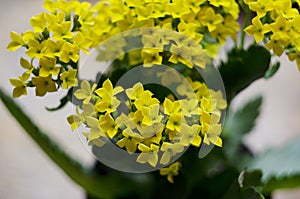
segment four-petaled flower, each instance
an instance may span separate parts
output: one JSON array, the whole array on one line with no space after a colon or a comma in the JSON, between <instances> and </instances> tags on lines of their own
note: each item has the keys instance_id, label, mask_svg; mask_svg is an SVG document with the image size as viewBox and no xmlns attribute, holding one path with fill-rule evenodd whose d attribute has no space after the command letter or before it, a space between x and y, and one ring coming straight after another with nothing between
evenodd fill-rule
<instances>
[{"instance_id":1,"label":"four-petaled flower","mask_svg":"<svg viewBox=\"0 0 300 199\"><path fill-rule=\"evenodd\" d=\"M42 76L37 77L33 77L32 80L33 85L37 86L36 87L36 95L39 96L43 96L48 92L53 92L57 91L57 89L55 83L52 79L52 76L50 75L46 77L40 77Z\"/></svg>"},{"instance_id":2,"label":"four-petaled flower","mask_svg":"<svg viewBox=\"0 0 300 199\"><path fill-rule=\"evenodd\" d=\"M174 183L174 181L173 177L178 175L178 171L180 166L180 163L178 162L176 162L172 164L168 167L160 169L160 173L161 175L165 175L167 176L167 180L172 183Z\"/></svg>"},{"instance_id":3,"label":"four-petaled flower","mask_svg":"<svg viewBox=\"0 0 300 199\"><path fill-rule=\"evenodd\" d=\"M78 85L77 74L77 70L75 69L70 69L70 70L63 72L60 78L62 81L62 88L64 89L68 89L69 87L73 87Z\"/></svg>"}]
</instances>

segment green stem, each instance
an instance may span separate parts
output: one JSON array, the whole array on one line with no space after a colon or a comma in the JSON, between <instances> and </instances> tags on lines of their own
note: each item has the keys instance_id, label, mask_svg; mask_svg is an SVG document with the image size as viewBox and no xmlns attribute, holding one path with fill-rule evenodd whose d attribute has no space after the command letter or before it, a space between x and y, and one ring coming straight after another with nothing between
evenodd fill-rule
<instances>
[{"instance_id":1,"label":"green stem","mask_svg":"<svg viewBox=\"0 0 300 199\"><path fill-rule=\"evenodd\" d=\"M248 10L245 10L245 18L243 27L242 31L241 40L241 49L244 49L245 38L245 34L244 29L249 25L251 16L251 12L248 8Z\"/></svg>"},{"instance_id":2,"label":"green stem","mask_svg":"<svg viewBox=\"0 0 300 199\"><path fill-rule=\"evenodd\" d=\"M14 101L6 94L5 94L0 87L0 97L2 101L8 110L14 117L27 133L38 145L48 156L51 160L55 163L75 182L82 187L91 195L98 198L113 198L124 195L130 194L145 195L145 191L149 188L149 180L142 183L138 183L133 179L120 174L121 173L113 173L99 176L94 169L87 168L83 167L80 163L75 160L62 150L57 143L53 140L46 134L40 130Z\"/></svg>"},{"instance_id":3,"label":"green stem","mask_svg":"<svg viewBox=\"0 0 300 199\"><path fill-rule=\"evenodd\" d=\"M244 29L249 25L251 18L251 11L245 3L241 0L239 0L239 3L241 7L244 11L245 13L245 17L243 26L241 36L240 44L241 44L240 48L243 49L244 49L245 38L245 34Z\"/></svg>"}]
</instances>

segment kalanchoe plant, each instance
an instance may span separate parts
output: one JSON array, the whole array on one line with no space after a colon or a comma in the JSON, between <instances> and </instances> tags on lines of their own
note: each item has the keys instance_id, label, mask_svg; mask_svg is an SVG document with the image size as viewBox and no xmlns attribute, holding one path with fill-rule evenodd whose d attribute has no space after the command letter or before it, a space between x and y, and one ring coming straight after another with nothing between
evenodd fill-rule
<instances>
[{"instance_id":1,"label":"kalanchoe plant","mask_svg":"<svg viewBox=\"0 0 300 199\"><path fill-rule=\"evenodd\" d=\"M61 89L69 90L58 107L48 110L58 110L70 101L76 108L76 113L66 116L72 130L78 130L99 160L114 161L114 165L122 165L122 159L114 153L108 154L112 157L103 157L102 149L109 145L126 152L126 157L133 158L134 168L120 168L112 167L119 170L135 172L140 174L127 173L116 171L100 163L90 169L85 169L66 154L58 149L56 144L36 127L20 108L5 94L0 90L1 99L16 119L57 165L63 169L74 181L83 187L91 198L164 198L168 197L181 198L195 198L201 195L207 198L262 198L270 196L273 190L283 187L297 187L300 183L296 183L297 175L287 179L293 182L291 186L284 186L283 178L264 179L260 170L247 171L243 169L251 164L253 168L261 163L256 161L251 152L242 142L242 137L251 130L258 115L262 99L256 99L234 113L230 111L224 127L224 136L221 132L227 106L236 95L256 80L263 77L269 78L278 70L279 64L270 67L272 54L280 56L285 52L291 61L296 61L299 68L299 43L300 27L299 1L285 0L281 1L247 0L242 1L226 0L222 1L212 0L207 1L189 0L112 0L100 1L94 5L86 2L59 0L45 0L44 7L46 11L33 17L30 22L33 29L19 34L11 31L11 41L7 48L10 52L24 47L26 56L20 58L20 64L24 71L19 77L10 79L10 83L15 87L12 94L15 99L26 94L29 87L34 87L36 96L41 97L50 92L57 92ZM84 69L78 64L83 53L88 54L96 48L97 58L96 62L107 62L110 66L102 69L94 80L81 78L80 72ZM221 61L219 68L220 74L212 65L213 60L217 55L218 50L229 37L235 42L235 46L227 55L227 61ZM238 21L242 12L245 16L243 30L239 41L236 36L240 28ZM255 41L248 49L244 47L245 34L253 36ZM121 79L131 71L136 72L125 81ZM158 171L145 174L144 171Z\"/></svg>"}]
</instances>

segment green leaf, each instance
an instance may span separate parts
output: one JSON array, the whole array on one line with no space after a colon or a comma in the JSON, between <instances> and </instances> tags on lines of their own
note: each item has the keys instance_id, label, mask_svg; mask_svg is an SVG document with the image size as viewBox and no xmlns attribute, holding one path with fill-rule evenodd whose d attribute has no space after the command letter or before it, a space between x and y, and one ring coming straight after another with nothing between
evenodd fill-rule
<instances>
[{"instance_id":1,"label":"green leaf","mask_svg":"<svg viewBox=\"0 0 300 199\"><path fill-rule=\"evenodd\" d=\"M262 46L252 45L247 50L239 49L234 49L228 53L228 62L222 62L219 68L220 73L223 79L226 91L227 96L227 100L230 102L237 94L248 86L253 82L258 79L265 76L264 75L268 69L270 64L271 56L269 51Z\"/></svg>"},{"instance_id":2,"label":"green leaf","mask_svg":"<svg viewBox=\"0 0 300 199\"><path fill-rule=\"evenodd\" d=\"M242 189L241 195L241 199L264 199L264 196L260 193L253 187L249 187L245 189Z\"/></svg>"},{"instance_id":3,"label":"green leaf","mask_svg":"<svg viewBox=\"0 0 300 199\"><path fill-rule=\"evenodd\" d=\"M269 193L277 189L284 188L294 188L300 186L300 157L299 153L300 149L300 138L297 138L282 147L269 150L259 155L250 162L247 168L260 168L263 172L263 180L265 187L263 188L264 192Z\"/></svg>"},{"instance_id":4,"label":"green leaf","mask_svg":"<svg viewBox=\"0 0 300 199\"><path fill-rule=\"evenodd\" d=\"M245 171L241 172L237 179L234 180L226 193L222 198L223 199L233 199L231 198L238 199L263 199L264 197L262 194L257 191L256 187L260 185L261 183L260 179L261 179L262 174L260 170L255 170L251 171Z\"/></svg>"},{"instance_id":5,"label":"green leaf","mask_svg":"<svg viewBox=\"0 0 300 199\"><path fill-rule=\"evenodd\" d=\"M241 187L258 186L261 184L262 172L261 170L253 170L251 171L242 171L238 179L238 181Z\"/></svg>"},{"instance_id":6,"label":"green leaf","mask_svg":"<svg viewBox=\"0 0 300 199\"><path fill-rule=\"evenodd\" d=\"M274 191L280 189L288 189L299 188L300 186L300 173L298 174L293 174L281 177L275 177L275 176L266 181L263 187L262 192L267 194L269 195Z\"/></svg>"},{"instance_id":7,"label":"green leaf","mask_svg":"<svg viewBox=\"0 0 300 199\"><path fill-rule=\"evenodd\" d=\"M37 125L32 122L31 120L13 100L6 94L0 89L0 96L2 101L8 110L17 121L23 128L26 132L38 145L48 156L51 160L55 163L75 182L79 185L83 187L88 193L95 197L102 198L116 198L114 197L130 194L141 195L145 196L146 193L150 187L149 185L149 181L137 181L124 175L120 175L120 173L113 173L105 175L99 175L93 170L88 168L84 168L82 165L67 154L60 148L58 144L39 129Z\"/></svg>"},{"instance_id":8,"label":"green leaf","mask_svg":"<svg viewBox=\"0 0 300 199\"><path fill-rule=\"evenodd\" d=\"M262 104L262 97L258 97L250 101L240 108L235 112L229 112L227 116L223 130L223 135L225 139L224 142L224 146L223 150L230 161L235 165L242 168L245 166L244 163L249 157L248 158L249 154L246 149L242 144L242 139L244 135L252 130L260 113L260 109ZM244 159L245 161L240 161Z\"/></svg>"},{"instance_id":9,"label":"green leaf","mask_svg":"<svg viewBox=\"0 0 300 199\"><path fill-rule=\"evenodd\" d=\"M244 106L240 108L235 112L229 112L226 119L224 127L224 131L230 134L228 135L231 136L239 141L246 133L250 132L255 125L256 120L260 113L260 109L263 101L261 96L247 102Z\"/></svg>"},{"instance_id":10,"label":"green leaf","mask_svg":"<svg viewBox=\"0 0 300 199\"><path fill-rule=\"evenodd\" d=\"M267 79L271 78L278 70L280 67L280 62L276 62L275 64L266 71L264 78Z\"/></svg>"}]
</instances>

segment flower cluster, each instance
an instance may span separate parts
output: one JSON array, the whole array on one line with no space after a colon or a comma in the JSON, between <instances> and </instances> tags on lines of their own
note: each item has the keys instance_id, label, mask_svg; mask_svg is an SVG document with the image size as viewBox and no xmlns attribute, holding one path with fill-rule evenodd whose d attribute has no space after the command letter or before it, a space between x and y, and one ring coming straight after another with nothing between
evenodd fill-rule
<instances>
[{"instance_id":1,"label":"flower cluster","mask_svg":"<svg viewBox=\"0 0 300 199\"><path fill-rule=\"evenodd\" d=\"M10 82L15 88L13 92L13 97L19 97L27 94L27 87L36 87L36 96L43 96L48 92L54 92L60 87L67 89L70 87L77 86L77 68L79 57L79 52L82 51L86 53L92 44L92 40L88 36L89 30L94 24L93 18L94 12L90 10L91 5L86 2L81 3L77 1L58 1L46 0L44 4L44 8L49 11L37 15L31 18L30 23L33 29L25 32L20 35L14 32L10 35L12 40L8 45L7 50L14 51L21 47L25 47L28 58L20 58L20 64L26 71L17 79L11 79Z\"/></svg>"},{"instance_id":2,"label":"flower cluster","mask_svg":"<svg viewBox=\"0 0 300 199\"><path fill-rule=\"evenodd\" d=\"M182 85L178 87L178 92L182 95L188 96L192 92L195 94L195 98L186 97L185 99L175 100L174 96L170 95L161 103L158 99L154 97L152 92L144 89L143 85L139 82L132 87L125 89L120 86L113 87L113 86L108 78L100 88L96 89L96 85L90 85L85 79L81 83L81 88L77 90L74 94L76 98L82 101L82 113L77 106L77 114L69 115L68 120L73 130L83 125L89 128L89 132L83 132L86 137L90 145L95 145L100 147L110 142L126 150L129 154L138 153L137 162L143 164L147 163L156 168L157 164L166 165L172 163L172 158L181 153L190 145L198 147L203 143L222 146L222 141L219 136L221 132L221 127L220 120L221 112L227 105L220 91L216 92L208 88L202 82L188 80L192 87L192 91L182 88Z\"/></svg>"},{"instance_id":3,"label":"flower cluster","mask_svg":"<svg viewBox=\"0 0 300 199\"><path fill-rule=\"evenodd\" d=\"M147 27L155 27L173 30L183 34L189 37L202 45L210 55L214 54L219 45L224 43L227 37L235 38L239 27L236 21L239 11L238 4L233 0L219 1L171 0L155 1L143 0L139 1L131 0L114 0L100 1L93 6L86 2L81 3L77 0L72 1L62 0L45 0L44 7L47 11L32 17L30 23L33 29L25 32L20 35L14 32L10 33L12 41L8 45L8 50L14 51L21 47L26 48L26 54L30 59L21 58L20 64L27 71L17 79L11 79L11 84L16 87L13 92L13 97L19 97L27 94L27 87L36 87L36 96L42 96L49 92L54 92L60 87L66 89L77 85L76 77L80 50L88 54L89 49L96 47L103 41L115 34L131 29ZM196 65L204 68L205 62L201 59L195 58L199 50L188 46L188 41L181 41L179 37L175 43L166 37L162 38L152 34L152 36L143 36L142 40L145 48L139 51L139 57L145 65L160 64L166 59L170 62L175 63L182 62L189 67ZM118 40L117 45L122 53L127 43ZM168 45L169 52L175 51L171 55L166 57L162 49ZM188 60L181 59L177 51L184 51ZM133 61L136 57L132 58L130 53L129 56ZM156 48L152 48L155 42Z\"/></svg>"},{"instance_id":4,"label":"flower cluster","mask_svg":"<svg viewBox=\"0 0 300 199\"><path fill-rule=\"evenodd\" d=\"M239 26L237 22L239 7L235 0L211 0L207 1L187 0L102 0L93 6L89 3L76 0L45 0L44 7L47 11L32 17L30 23L33 29L20 34L11 32L11 41L6 48L10 51L14 51L20 48L25 48L27 57L20 58L20 64L25 71L19 78L10 79L11 84L15 87L13 91L13 97L19 97L27 94L27 87L35 87L37 96L43 96L48 92L56 92L59 88L66 89L71 89L67 96L69 100L72 93L82 103L76 107L76 114L67 117L73 131L84 125L88 130L82 133L86 136L89 145L101 147L109 143L113 143L121 149L125 149L129 155L138 154L136 162L149 165L153 167L170 165L190 144L198 148L202 144L222 146L221 131L221 115L227 104L221 92L209 89L205 84L195 80L197 76L194 66L204 69L208 61L207 54L213 56L220 45L225 43L228 36L235 39ZM102 86L78 79L78 66L81 52L88 54L92 48L97 48L99 52L98 60L113 61L111 56L118 55L118 61L123 61L127 72L133 67L141 64L145 67L168 64L177 70L169 70L156 74L164 86L170 88L175 86L176 95L171 92L163 100L158 98L151 89L146 90L140 81L126 89L120 86L114 87L109 79L103 82ZM179 162L161 171L161 175L167 175L168 181L173 182L173 176L178 175ZM125 35L127 30L139 30L134 34ZM176 76L175 71L182 73L184 81ZM142 45L132 51L130 47L135 44ZM153 28L162 32L155 31L146 28ZM113 37L121 33L122 37ZM76 88L79 81L81 88Z\"/></svg>"},{"instance_id":5,"label":"flower cluster","mask_svg":"<svg viewBox=\"0 0 300 199\"><path fill-rule=\"evenodd\" d=\"M98 14L95 18L95 25L90 33L95 38L94 43L95 47L102 41L116 34L121 32L138 28L154 27L172 30L179 32L199 43L205 48L209 55L215 55L217 50L220 45L225 43L227 37L236 38L236 34L239 29L239 25L236 21L239 13L239 8L237 3L233 0L217 1L213 0L209 1L181 0L167 0L157 1L143 0L139 1L131 0L112 0L108 1L100 1L95 5L95 9ZM177 49L181 49L184 45L186 54L193 52L198 53L192 49L188 49L189 46L186 41L181 41L179 37L175 42L168 35L164 36L156 35L144 36L142 40L145 47L140 53L145 65L152 62L162 64L166 60L173 63L181 62L173 52L173 56L166 56L162 52L163 46L172 45L167 48ZM124 50L127 44L125 40L121 42L115 43L120 51ZM155 45L155 49L149 49ZM184 64L188 63L185 60ZM191 57L195 55L190 54ZM102 58L105 60L105 56Z\"/></svg>"},{"instance_id":6,"label":"flower cluster","mask_svg":"<svg viewBox=\"0 0 300 199\"><path fill-rule=\"evenodd\" d=\"M292 61L296 60L299 71L300 69L300 25L300 19L299 10L292 5L293 1L289 0L281 0L283 1L273 0L269 1L263 0L244 0L251 10L257 14L252 20L252 24L244 30L248 35L253 35L257 43L264 40L266 44L267 49L272 50L276 56L281 56L285 52L287 53L290 60ZM299 8L300 3L298 0L297 3Z\"/></svg>"}]
</instances>

